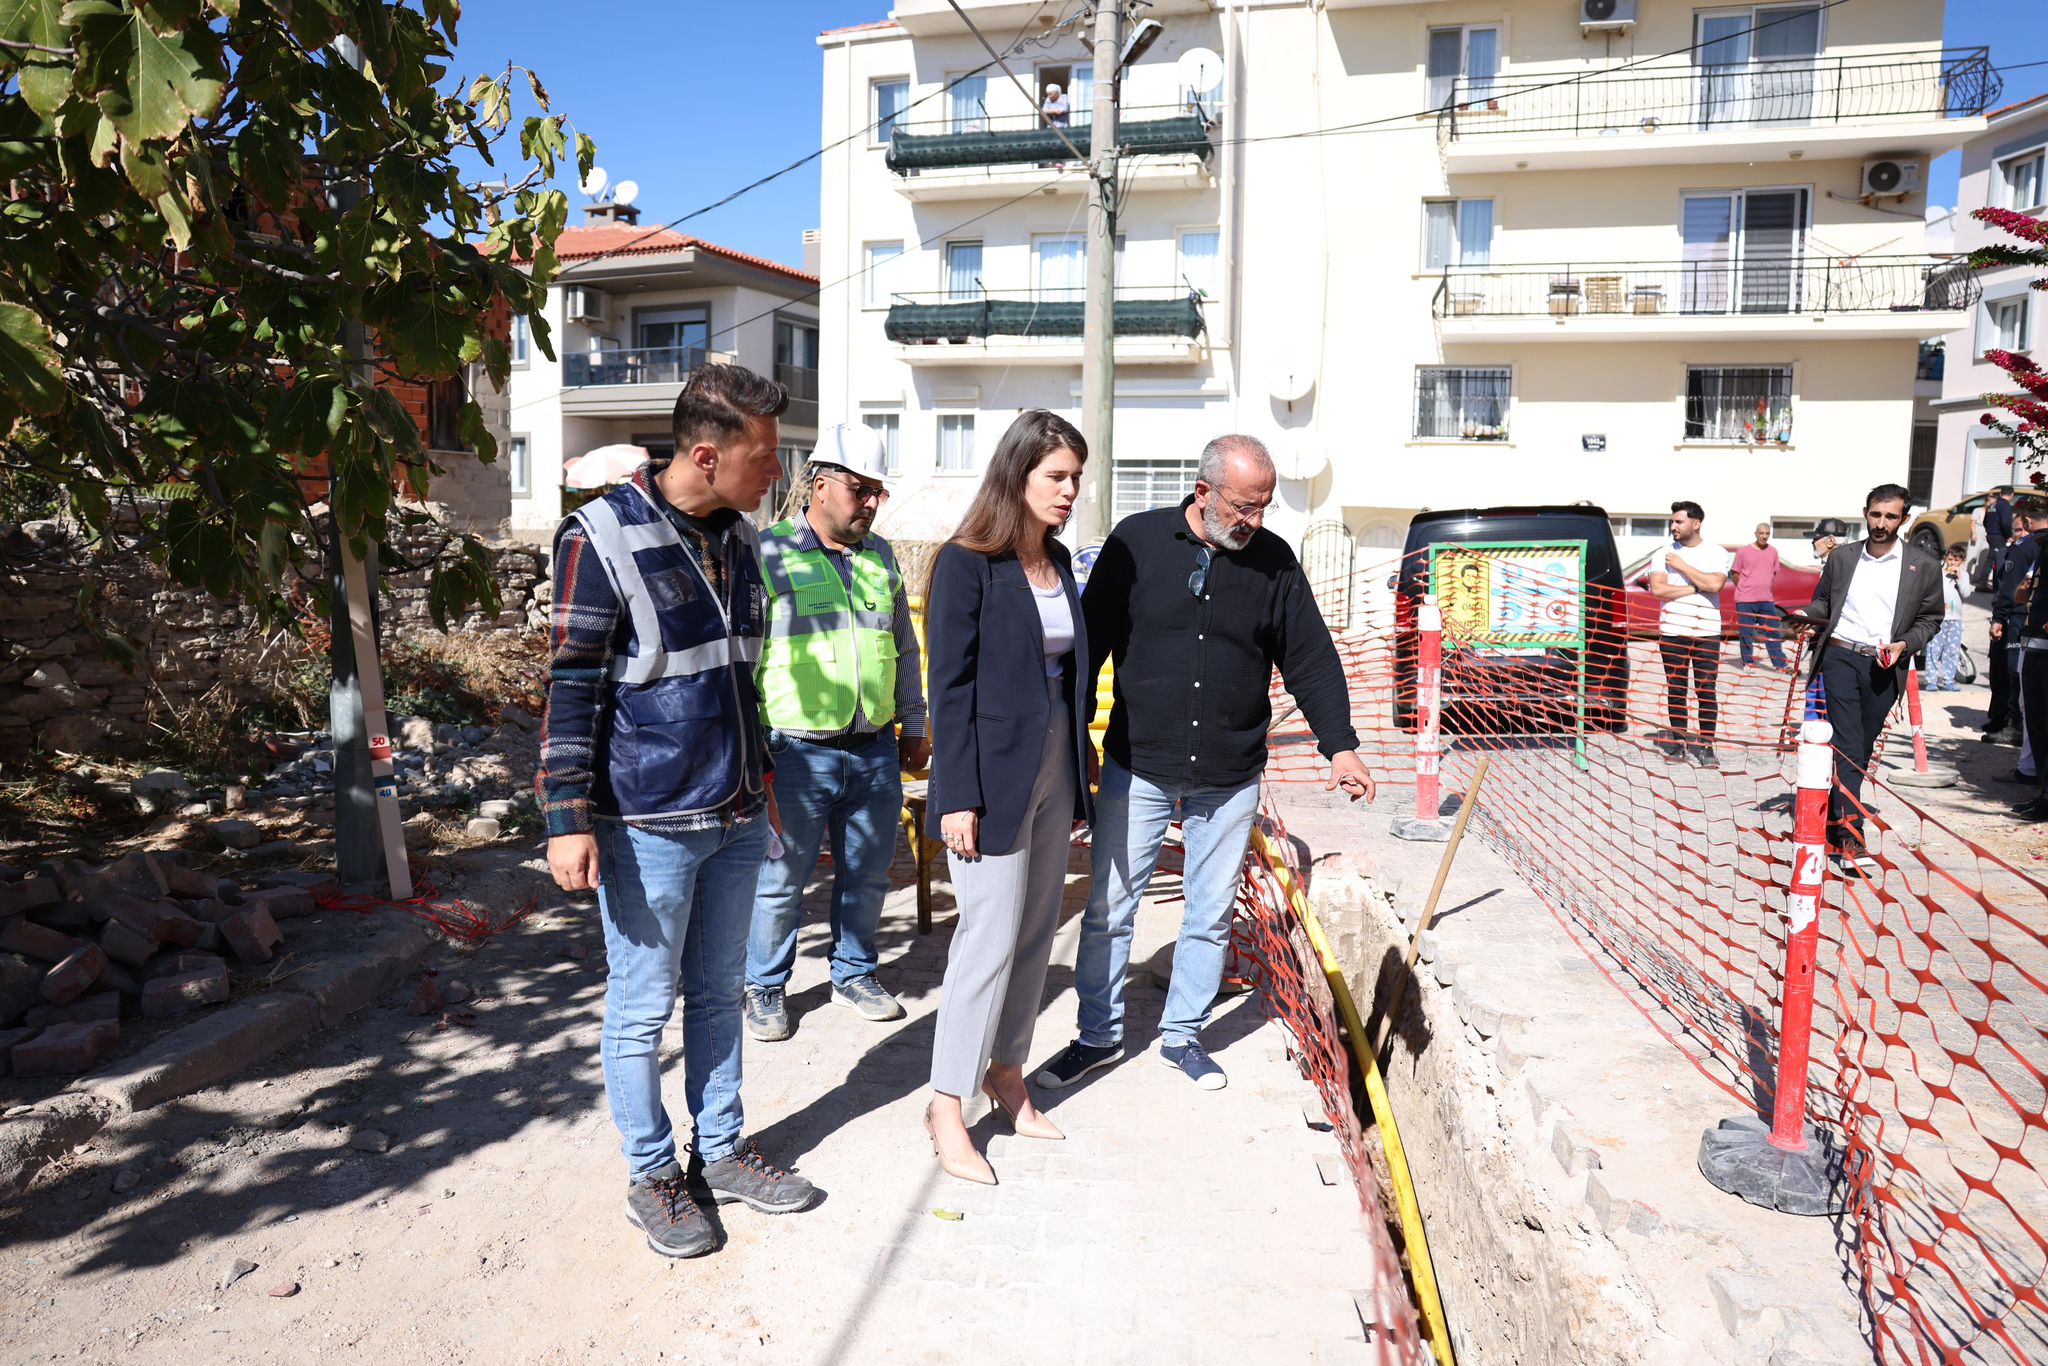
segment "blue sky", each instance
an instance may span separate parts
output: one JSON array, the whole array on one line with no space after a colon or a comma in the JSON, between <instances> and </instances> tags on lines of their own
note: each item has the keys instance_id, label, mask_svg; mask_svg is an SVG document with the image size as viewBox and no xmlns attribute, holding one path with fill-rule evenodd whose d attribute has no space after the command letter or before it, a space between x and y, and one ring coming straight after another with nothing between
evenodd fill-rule
<instances>
[{"instance_id":1,"label":"blue sky","mask_svg":"<svg viewBox=\"0 0 2048 1366\"><path fill-rule=\"evenodd\" d=\"M465 7L455 70L467 75L515 61L538 71L556 106L599 142L599 160L613 178L638 180L644 224L677 218L817 149L821 139L819 31L886 17L889 0L756 0L748 5L699 0L603 0L574 7L520 0L490 0ZM819 219L819 184L815 162L682 227L707 239L793 264L801 263L801 234ZM1949 0L1945 36L1951 45L1989 45L1998 64L2048 60L2048 6L2037 0ZM2048 90L2048 65L2006 72L2004 103ZM1950 153L1930 168L1930 204L1954 205L1957 157Z\"/></svg>"}]
</instances>

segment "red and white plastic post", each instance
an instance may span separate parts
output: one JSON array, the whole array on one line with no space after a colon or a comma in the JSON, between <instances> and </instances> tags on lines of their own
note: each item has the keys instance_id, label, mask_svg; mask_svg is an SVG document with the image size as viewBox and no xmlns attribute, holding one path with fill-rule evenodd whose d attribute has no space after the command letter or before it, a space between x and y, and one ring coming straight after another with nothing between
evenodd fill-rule
<instances>
[{"instance_id":1,"label":"red and white plastic post","mask_svg":"<svg viewBox=\"0 0 2048 1366\"><path fill-rule=\"evenodd\" d=\"M1909 666L1906 679L1905 698L1914 755L1913 770L1891 775L1890 781L1898 785L1920 787L1943 787L1953 785L1959 781L1959 772L1949 766L1930 765L1923 725L1923 711L1917 666Z\"/></svg>"},{"instance_id":2,"label":"red and white plastic post","mask_svg":"<svg viewBox=\"0 0 2048 1366\"><path fill-rule=\"evenodd\" d=\"M1715 1186L1759 1206L1807 1216L1839 1211L1839 1154L1832 1153L1805 1119L1817 958L1818 927L1828 871L1827 814L1833 779L1832 728L1824 719L1803 722L1797 756L1793 857L1786 904L1787 938L1774 1108L1769 1127L1749 1113L1726 1120L1704 1133L1697 1160L1703 1173Z\"/></svg>"},{"instance_id":3,"label":"red and white plastic post","mask_svg":"<svg viewBox=\"0 0 2048 1366\"><path fill-rule=\"evenodd\" d=\"M1390 832L1400 839L1423 842L1446 842L1452 826L1441 818L1440 772L1442 747L1442 612L1433 595L1425 595L1417 613L1415 784L1414 815L1393 818Z\"/></svg>"},{"instance_id":4,"label":"red and white plastic post","mask_svg":"<svg viewBox=\"0 0 2048 1366\"><path fill-rule=\"evenodd\" d=\"M1769 1142L1774 1146L1794 1153L1806 1150L1804 1118L1815 986L1819 914L1828 866L1826 831L1833 762L1830 724L1824 721L1805 721L1798 752L1793 865L1787 901L1787 945L1774 1118Z\"/></svg>"}]
</instances>

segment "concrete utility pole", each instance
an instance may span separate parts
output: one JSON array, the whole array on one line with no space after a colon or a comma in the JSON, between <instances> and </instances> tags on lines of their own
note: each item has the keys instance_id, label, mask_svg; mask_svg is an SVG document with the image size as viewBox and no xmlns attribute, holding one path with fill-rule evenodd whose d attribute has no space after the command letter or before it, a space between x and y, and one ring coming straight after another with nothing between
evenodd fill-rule
<instances>
[{"instance_id":1,"label":"concrete utility pole","mask_svg":"<svg viewBox=\"0 0 2048 1366\"><path fill-rule=\"evenodd\" d=\"M1093 50L1094 78L1091 130L1089 234L1086 253L1087 287L1084 320L1082 426L1090 448L1079 538L1083 546L1103 542L1111 528L1114 389L1115 385L1114 330L1118 155L1118 88L1123 48L1121 0L1101 0L1096 6Z\"/></svg>"},{"instance_id":2,"label":"concrete utility pole","mask_svg":"<svg viewBox=\"0 0 2048 1366\"><path fill-rule=\"evenodd\" d=\"M413 892L396 798L393 747L389 738L375 616L376 565L373 544L368 558L357 556L333 514L331 495L327 554L331 634L330 733L334 758L336 862L337 880L350 892L373 889L381 866L391 899L408 900ZM344 324L342 337L357 381L369 383L373 355L365 326L358 320ZM336 181L328 187L335 210L346 213L363 195L360 182ZM364 66L361 48L345 35L333 41L335 57L359 70Z\"/></svg>"}]
</instances>

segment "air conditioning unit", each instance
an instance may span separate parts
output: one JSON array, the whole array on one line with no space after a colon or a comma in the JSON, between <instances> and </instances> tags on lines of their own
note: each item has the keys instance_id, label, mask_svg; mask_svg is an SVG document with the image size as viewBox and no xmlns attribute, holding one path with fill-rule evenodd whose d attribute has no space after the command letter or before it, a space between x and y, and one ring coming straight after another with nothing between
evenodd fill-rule
<instances>
[{"instance_id":1,"label":"air conditioning unit","mask_svg":"<svg viewBox=\"0 0 2048 1366\"><path fill-rule=\"evenodd\" d=\"M1637 16L1637 0L1580 0L1580 25L1583 32L1620 30L1634 26Z\"/></svg>"},{"instance_id":2,"label":"air conditioning unit","mask_svg":"<svg viewBox=\"0 0 2048 1366\"><path fill-rule=\"evenodd\" d=\"M1921 188L1922 167L1919 162L1882 159L1865 162L1862 167L1860 195L1864 197L1886 197L1910 195Z\"/></svg>"},{"instance_id":3,"label":"air conditioning unit","mask_svg":"<svg viewBox=\"0 0 2048 1366\"><path fill-rule=\"evenodd\" d=\"M606 320L606 298L600 291L584 286L567 286L565 291L566 316L572 321L602 325Z\"/></svg>"}]
</instances>

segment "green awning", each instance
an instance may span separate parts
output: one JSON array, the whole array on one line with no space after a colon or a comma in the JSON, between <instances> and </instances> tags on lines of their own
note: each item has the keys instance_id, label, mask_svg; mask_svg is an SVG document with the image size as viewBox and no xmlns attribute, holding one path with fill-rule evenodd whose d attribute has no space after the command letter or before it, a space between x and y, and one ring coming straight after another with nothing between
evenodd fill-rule
<instances>
[{"instance_id":1,"label":"green awning","mask_svg":"<svg viewBox=\"0 0 2048 1366\"><path fill-rule=\"evenodd\" d=\"M1077 300L1041 301L997 297L967 302L929 303L897 303L889 309L884 332L892 342L913 342L1009 336L1080 338L1084 331L1084 303ZM1114 329L1116 336L1193 338L1202 334L1204 325L1199 301L1191 297L1168 299L1119 300L1114 307Z\"/></svg>"},{"instance_id":2,"label":"green awning","mask_svg":"<svg viewBox=\"0 0 2048 1366\"><path fill-rule=\"evenodd\" d=\"M897 128L887 152L887 166L898 174L911 170L1072 160L1072 153L1055 128L1043 126L1014 130L918 133L906 126ZM1120 124L1118 142L1132 153L1154 155L1191 154L1206 158L1212 149L1205 120L1191 113L1172 117L1137 120ZM1083 155L1092 155L1092 128L1085 125L1067 129L1067 137Z\"/></svg>"}]
</instances>

